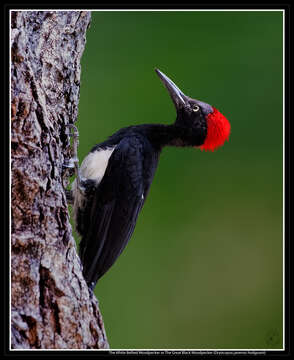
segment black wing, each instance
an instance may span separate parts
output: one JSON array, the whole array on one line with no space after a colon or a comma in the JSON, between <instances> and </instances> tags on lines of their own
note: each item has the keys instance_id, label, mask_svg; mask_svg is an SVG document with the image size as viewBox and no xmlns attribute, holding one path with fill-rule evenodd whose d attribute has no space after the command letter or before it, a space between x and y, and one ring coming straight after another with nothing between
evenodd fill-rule
<instances>
[{"instance_id":1,"label":"black wing","mask_svg":"<svg viewBox=\"0 0 294 360\"><path fill-rule=\"evenodd\" d=\"M82 239L80 246L80 254L83 266L83 274L89 286L93 288L98 280L113 264L125 247L131 236L134 230L137 218L144 202L144 188L143 165L144 160L143 153L144 143L138 136L122 139L116 147L109 160L108 165L103 178L96 191L93 198L93 202L89 214L90 218L89 227Z\"/></svg>"}]
</instances>

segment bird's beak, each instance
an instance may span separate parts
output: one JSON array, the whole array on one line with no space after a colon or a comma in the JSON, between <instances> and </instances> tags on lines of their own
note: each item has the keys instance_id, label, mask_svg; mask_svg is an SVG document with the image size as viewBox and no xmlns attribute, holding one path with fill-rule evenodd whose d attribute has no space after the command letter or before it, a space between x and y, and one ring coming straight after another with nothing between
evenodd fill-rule
<instances>
[{"instance_id":1,"label":"bird's beak","mask_svg":"<svg viewBox=\"0 0 294 360\"><path fill-rule=\"evenodd\" d=\"M154 69L159 77L167 89L175 106L177 110L182 107L186 106L187 97L174 83L174 82L158 69Z\"/></svg>"}]
</instances>

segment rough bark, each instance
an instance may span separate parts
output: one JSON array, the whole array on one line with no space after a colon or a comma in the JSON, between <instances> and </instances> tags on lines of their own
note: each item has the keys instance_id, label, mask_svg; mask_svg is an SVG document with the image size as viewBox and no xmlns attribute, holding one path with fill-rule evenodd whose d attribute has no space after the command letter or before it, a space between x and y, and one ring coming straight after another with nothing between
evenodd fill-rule
<instances>
[{"instance_id":1,"label":"rough bark","mask_svg":"<svg viewBox=\"0 0 294 360\"><path fill-rule=\"evenodd\" d=\"M80 262L76 249L69 220L68 208L62 181L64 170L63 164L70 156L70 141L65 125L74 123L77 117L80 83L80 59L84 49L86 30L90 21L90 12L70 11L18 11L11 14L11 207L11 348L40 348L44 349L69 348L109 348L97 300L89 291L82 275Z\"/></svg>"}]
</instances>

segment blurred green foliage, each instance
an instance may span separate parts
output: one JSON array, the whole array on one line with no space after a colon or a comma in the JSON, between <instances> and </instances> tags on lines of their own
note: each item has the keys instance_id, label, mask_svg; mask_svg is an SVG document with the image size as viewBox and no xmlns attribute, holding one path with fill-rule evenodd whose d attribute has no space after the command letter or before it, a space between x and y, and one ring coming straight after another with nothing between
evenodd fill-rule
<instances>
[{"instance_id":1,"label":"blurred green foliage","mask_svg":"<svg viewBox=\"0 0 294 360\"><path fill-rule=\"evenodd\" d=\"M283 16L281 11L201 11L169 12L93 11L84 54L82 60L82 78L78 125L80 133L79 157L81 161L93 145L102 141L121 127L146 123L172 123L175 118L175 110L167 92L154 71L156 66L169 76L186 94L215 106L230 120L232 129L230 141L213 154L194 149L165 148L147 201L139 217L135 231L126 249L112 268L99 282L95 290L99 300L111 348L132 349L255 349L282 348L283 336Z\"/></svg>"}]
</instances>

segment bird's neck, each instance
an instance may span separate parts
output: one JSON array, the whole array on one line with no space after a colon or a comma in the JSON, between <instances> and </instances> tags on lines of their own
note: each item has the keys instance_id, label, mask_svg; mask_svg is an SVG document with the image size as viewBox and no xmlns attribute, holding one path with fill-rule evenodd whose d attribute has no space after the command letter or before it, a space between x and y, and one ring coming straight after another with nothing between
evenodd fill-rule
<instances>
[{"instance_id":1,"label":"bird's neck","mask_svg":"<svg viewBox=\"0 0 294 360\"><path fill-rule=\"evenodd\" d=\"M161 149L166 146L176 146L180 147L193 146L198 146L202 144L204 140L195 129L180 126L175 124L169 125L156 124L148 125L145 127L147 137L154 147Z\"/></svg>"}]
</instances>

